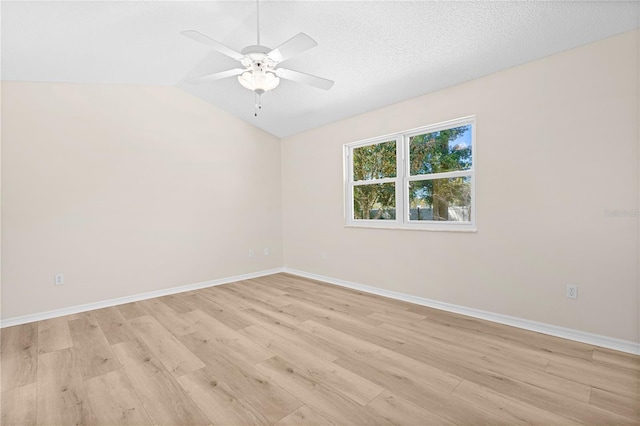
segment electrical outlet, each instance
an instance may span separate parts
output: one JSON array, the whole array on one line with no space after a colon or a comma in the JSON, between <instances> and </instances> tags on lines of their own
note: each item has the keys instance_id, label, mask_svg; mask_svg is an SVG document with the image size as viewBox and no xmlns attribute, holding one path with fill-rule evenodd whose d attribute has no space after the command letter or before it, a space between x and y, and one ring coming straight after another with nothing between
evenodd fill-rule
<instances>
[{"instance_id":1,"label":"electrical outlet","mask_svg":"<svg viewBox=\"0 0 640 426\"><path fill-rule=\"evenodd\" d=\"M264 248L263 252L264 256L268 256L270 255L270 251L269 248Z\"/></svg>"},{"instance_id":2,"label":"electrical outlet","mask_svg":"<svg viewBox=\"0 0 640 426\"><path fill-rule=\"evenodd\" d=\"M64 283L64 275L62 274L55 274L54 277L54 284L57 285L63 285Z\"/></svg>"},{"instance_id":3,"label":"electrical outlet","mask_svg":"<svg viewBox=\"0 0 640 426\"><path fill-rule=\"evenodd\" d=\"M321 258L323 259L327 259L327 253L326 251L322 251L321 254Z\"/></svg>"},{"instance_id":4,"label":"electrical outlet","mask_svg":"<svg viewBox=\"0 0 640 426\"><path fill-rule=\"evenodd\" d=\"M249 251L249 257L254 257L254 251L255 250L251 249Z\"/></svg>"},{"instance_id":5,"label":"electrical outlet","mask_svg":"<svg viewBox=\"0 0 640 426\"><path fill-rule=\"evenodd\" d=\"M568 298L577 299L578 291L578 286L576 285L570 285L570 284L566 286L566 297Z\"/></svg>"}]
</instances>

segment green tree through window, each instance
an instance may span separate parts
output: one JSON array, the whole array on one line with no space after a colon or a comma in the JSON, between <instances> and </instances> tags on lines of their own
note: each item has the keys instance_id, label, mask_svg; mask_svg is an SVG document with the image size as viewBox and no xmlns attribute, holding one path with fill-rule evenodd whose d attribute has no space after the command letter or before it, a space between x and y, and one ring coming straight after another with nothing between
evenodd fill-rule
<instances>
[{"instance_id":1,"label":"green tree through window","mask_svg":"<svg viewBox=\"0 0 640 426\"><path fill-rule=\"evenodd\" d=\"M409 143L410 175L430 175L447 172L466 170L470 169L472 165L472 152L471 143L456 143L463 141L463 137L471 131L472 126L468 125L435 132L423 134L411 137ZM423 180L411 182L409 194L410 207L418 209L424 207L432 209L432 219L438 221L450 221L450 206L462 207L466 213L464 217L470 215L471 193L470 179L463 177Z\"/></svg>"},{"instance_id":2,"label":"green tree through window","mask_svg":"<svg viewBox=\"0 0 640 426\"><path fill-rule=\"evenodd\" d=\"M353 149L353 181L368 181L377 179L392 178L397 176L396 163L396 145L395 140L361 147ZM395 185L391 183L361 185L354 187L354 219L384 219L395 218Z\"/></svg>"}]
</instances>

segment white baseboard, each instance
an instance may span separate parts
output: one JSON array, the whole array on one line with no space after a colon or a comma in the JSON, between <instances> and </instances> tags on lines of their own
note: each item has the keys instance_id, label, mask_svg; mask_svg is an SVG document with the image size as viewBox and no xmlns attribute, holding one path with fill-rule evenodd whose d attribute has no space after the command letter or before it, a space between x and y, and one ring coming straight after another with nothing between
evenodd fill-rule
<instances>
[{"instance_id":1,"label":"white baseboard","mask_svg":"<svg viewBox=\"0 0 640 426\"><path fill-rule=\"evenodd\" d=\"M628 353L640 355L640 344L628 341L590 333L524 319L480 310L433 300L369 286L288 268L284 267L283 272L365 292L420 305L477 318L545 334Z\"/></svg>"},{"instance_id":2,"label":"white baseboard","mask_svg":"<svg viewBox=\"0 0 640 426\"><path fill-rule=\"evenodd\" d=\"M0 328L8 327L107 307L205 288L274 274L283 272L377 295L485 320L516 327L527 330L633 354L640 354L640 344L628 341L557 326L524 319L480 310L433 300L369 286L334 278L288 268L277 268L198 283L170 288L64 308L33 314L5 319L0 321Z\"/></svg>"},{"instance_id":3,"label":"white baseboard","mask_svg":"<svg viewBox=\"0 0 640 426\"><path fill-rule=\"evenodd\" d=\"M0 321L0 328L8 327L72 314L144 300L184 292L255 278L283 272L283 268L274 268L276 269L266 270L208 281L204 282L175 287L123 297L90 303L33 314L5 319Z\"/></svg>"}]
</instances>

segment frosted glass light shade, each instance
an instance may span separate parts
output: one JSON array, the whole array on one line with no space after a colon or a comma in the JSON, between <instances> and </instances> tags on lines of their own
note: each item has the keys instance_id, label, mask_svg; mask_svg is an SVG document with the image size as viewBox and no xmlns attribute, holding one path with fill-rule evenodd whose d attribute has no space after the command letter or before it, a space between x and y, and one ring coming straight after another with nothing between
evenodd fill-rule
<instances>
[{"instance_id":1,"label":"frosted glass light shade","mask_svg":"<svg viewBox=\"0 0 640 426\"><path fill-rule=\"evenodd\" d=\"M279 85L280 79L273 72L257 71L247 71L237 77L242 86L259 94L275 89Z\"/></svg>"}]
</instances>

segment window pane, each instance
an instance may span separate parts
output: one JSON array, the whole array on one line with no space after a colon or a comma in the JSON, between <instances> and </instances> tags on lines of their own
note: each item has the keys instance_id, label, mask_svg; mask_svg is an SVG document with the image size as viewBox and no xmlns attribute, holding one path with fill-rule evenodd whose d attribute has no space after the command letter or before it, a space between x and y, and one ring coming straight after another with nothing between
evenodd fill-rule
<instances>
[{"instance_id":1,"label":"window pane","mask_svg":"<svg viewBox=\"0 0 640 426\"><path fill-rule=\"evenodd\" d=\"M381 184L360 185L353 187L354 219L395 220L396 215L395 208L395 183L385 183Z\"/></svg>"},{"instance_id":2,"label":"window pane","mask_svg":"<svg viewBox=\"0 0 640 426\"><path fill-rule=\"evenodd\" d=\"M470 169L472 166L472 150L471 135L472 137L471 124L459 127L410 137L410 175L428 174Z\"/></svg>"},{"instance_id":3,"label":"window pane","mask_svg":"<svg viewBox=\"0 0 640 426\"><path fill-rule=\"evenodd\" d=\"M372 145L365 146L353 149L353 177L354 181L368 180L385 178L396 177L396 145L395 141L390 141Z\"/></svg>"},{"instance_id":4,"label":"window pane","mask_svg":"<svg viewBox=\"0 0 640 426\"><path fill-rule=\"evenodd\" d=\"M454 178L417 181L409 182L410 214L410 220L446 221L453 222L470 222L471 208L471 176L468 176Z\"/></svg>"}]
</instances>

